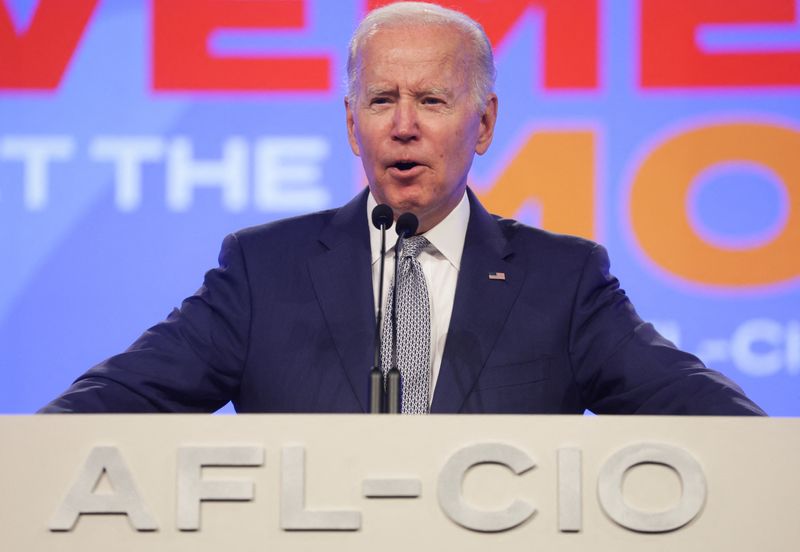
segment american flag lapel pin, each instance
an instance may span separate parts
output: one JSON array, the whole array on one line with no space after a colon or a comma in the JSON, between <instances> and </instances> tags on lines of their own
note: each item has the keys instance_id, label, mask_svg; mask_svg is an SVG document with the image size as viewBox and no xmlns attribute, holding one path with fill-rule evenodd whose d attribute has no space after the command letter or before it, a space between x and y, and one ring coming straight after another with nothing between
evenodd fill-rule
<instances>
[{"instance_id":1,"label":"american flag lapel pin","mask_svg":"<svg viewBox=\"0 0 800 552\"><path fill-rule=\"evenodd\" d=\"M489 280L493 280L504 281L506 280L506 276L504 272L493 272L488 275Z\"/></svg>"}]
</instances>

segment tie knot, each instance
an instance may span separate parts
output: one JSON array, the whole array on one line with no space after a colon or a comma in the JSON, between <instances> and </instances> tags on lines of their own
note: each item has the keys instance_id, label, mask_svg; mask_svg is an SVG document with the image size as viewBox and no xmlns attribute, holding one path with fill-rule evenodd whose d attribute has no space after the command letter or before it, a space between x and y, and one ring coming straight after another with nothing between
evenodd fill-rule
<instances>
[{"instance_id":1,"label":"tie knot","mask_svg":"<svg viewBox=\"0 0 800 552\"><path fill-rule=\"evenodd\" d=\"M403 244L402 257L409 257L416 258L429 244L428 240L423 236L419 235L410 237L404 240Z\"/></svg>"}]
</instances>

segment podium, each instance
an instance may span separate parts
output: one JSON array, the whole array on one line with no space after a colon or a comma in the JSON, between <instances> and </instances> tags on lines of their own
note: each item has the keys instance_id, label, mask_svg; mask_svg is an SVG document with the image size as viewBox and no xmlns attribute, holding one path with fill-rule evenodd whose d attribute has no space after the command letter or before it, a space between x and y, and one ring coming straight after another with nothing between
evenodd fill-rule
<instances>
[{"instance_id":1,"label":"podium","mask_svg":"<svg viewBox=\"0 0 800 552\"><path fill-rule=\"evenodd\" d=\"M263 415L48 415L0 417L0 541L2 550L117 551L376 551L442 550L681 551L738 550L787 551L800 549L800 419L689 417Z\"/></svg>"}]
</instances>

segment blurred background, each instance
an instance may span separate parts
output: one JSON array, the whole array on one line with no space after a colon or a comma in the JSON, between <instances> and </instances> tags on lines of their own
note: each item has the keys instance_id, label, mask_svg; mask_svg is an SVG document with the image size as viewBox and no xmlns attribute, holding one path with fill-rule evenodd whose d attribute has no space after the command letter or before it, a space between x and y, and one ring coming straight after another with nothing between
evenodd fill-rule
<instances>
[{"instance_id":1,"label":"blurred background","mask_svg":"<svg viewBox=\"0 0 800 552\"><path fill-rule=\"evenodd\" d=\"M365 11L384 2L363 0L0 0L0 413L29 413L50 400L84 370L122 349L199 287L226 233L271 220L341 205L365 185L363 174L345 139L343 96L347 41ZM441 3L467 12L483 24L495 47L500 115L492 148L473 165L471 184L490 210L554 231L583 235L608 247L613 270L643 316L674 342L736 380L770 415L800 416L800 2L796 0L449 0Z\"/></svg>"}]
</instances>

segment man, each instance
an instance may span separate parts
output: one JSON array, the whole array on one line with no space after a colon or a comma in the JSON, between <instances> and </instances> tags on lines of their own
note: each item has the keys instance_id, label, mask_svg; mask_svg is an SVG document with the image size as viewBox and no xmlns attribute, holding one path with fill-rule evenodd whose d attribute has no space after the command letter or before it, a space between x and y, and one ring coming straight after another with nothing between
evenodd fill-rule
<instances>
[{"instance_id":1,"label":"man","mask_svg":"<svg viewBox=\"0 0 800 552\"><path fill-rule=\"evenodd\" d=\"M372 11L353 34L348 65L349 89L345 103L348 137L353 150L362 160L370 188L341 208L244 230L225 238L218 268L207 273L203 287L162 323L148 330L128 350L91 369L42 411L138 412L143 411L213 411L232 399L239 412L364 412L367 408L367 375L372 364L378 281L379 234L368 222L373 205L387 203L395 213L413 212L419 219L418 258L404 255L401 262L414 277L417 294L408 300L398 284L398 303L412 299L425 320L412 354L399 354L404 337L398 337L398 356L408 396L418 399L416 405L403 405L404 412L582 413L586 408L598 413L729 414L764 414L736 385L676 348L639 319L616 280L608 274L608 260L601 246L576 238L554 235L489 215L465 186L472 159L489 148L498 111L491 46L479 25L462 14L428 4L407 2ZM405 357L414 356L421 366L411 366ZM414 318L410 330L420 331Z\"/></svg>"}]
</instances>

